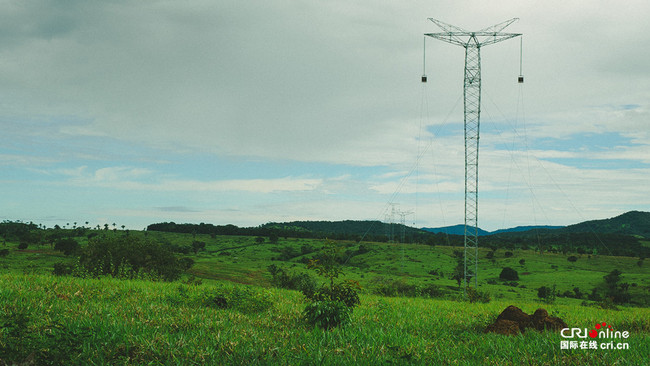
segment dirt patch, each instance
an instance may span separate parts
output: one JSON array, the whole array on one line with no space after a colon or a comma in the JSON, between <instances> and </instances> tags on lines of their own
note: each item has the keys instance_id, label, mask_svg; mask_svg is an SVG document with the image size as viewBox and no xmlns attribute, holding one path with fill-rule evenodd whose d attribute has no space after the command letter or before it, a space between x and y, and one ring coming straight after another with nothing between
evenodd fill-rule
<instances>
[{"instance_id":1,"label":"dirt patch","mask_svg":"<svg viewBox=\"0 0 650 366\"><path fill-rule=\"evenodd\" d=\"M564 328L568 327L564 321L557 317L550 317L545 309L540 308L535 311L533 315L527 314L517 307L510 305L497 317L496 321L485 329L485 333L494 333L506 335L517 335L524 332L527 329L533 329L539 331L549 330L558 331Z\"/></svg>"}]
</instances>

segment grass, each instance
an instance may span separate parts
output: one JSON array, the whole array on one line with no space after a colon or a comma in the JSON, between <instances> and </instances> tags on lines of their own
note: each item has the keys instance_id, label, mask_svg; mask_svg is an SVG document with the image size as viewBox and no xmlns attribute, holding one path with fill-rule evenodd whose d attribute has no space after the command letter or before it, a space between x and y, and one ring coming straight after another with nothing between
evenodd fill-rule
<instances>
[{"instance_id":1,"label":"grass","mask_svg":"<svg viewBox=\"0 0 650 366\"><path fill-rule=\"evenodd\" d=\"M199 298L201 294L220 291L224 287L211 285L191 286L175 283L160 283L109 279L85 279L44 275L4 274L0 276L0 315L5 323L19 314L29 320L24 324L23 339L27 344L20 356L26 358L33 351L44 361L63 361L67 364L140 364L181 365L204 364L261 364L278 365L323 364L432 364L487 365L555 364L582 365L643 364L650 353L650 323L648 310L635 308L616 311L560 305L546 306L552 315L560 315L570 326L590 327L597 322L606 321L620 329L630 331L629 350L587 350L561 351L559 346L562 339L558 334L530 332L513 337L482 333L484 329L510 302L494 301L488 304L472 304L453 301L410 298L385 298L363 294L361 305L355 310L351 325L329 331L309 327L301 321L301 312L304 307L302 296L294 291L254 288L238 285L227 286L245 288L269 298L273 306L262 311L248 312L238 308L218 309L190 301L173 301L181 291L189 298ZM539 305L533 302L519 302L519 306L526 312L533 312ZM66 346L67 354L57 354L56 348Z\"/></svg>"},{"instance_id":2,"label":"grass","mask_svg":"<svg viewBox=\"0 0 650 366\"><path fill-rule=\"evenodd\" d=\"M498 250L494 262L486 258L487 250L481 250L479 290L490 292L493 300L487 304L473 304L458 300L380 297L372 294L374 279L381 277L420 285L435 284L451 292L456 288L456 282L449 278L454 266L453 247L372 243L363 243L372 251L350 258L345 267L345 277L359 281L364 288L360 306L355 308L350 325L327 331L305 325L301 315L306 303L299 292L271 288L267 267L272 263L296 271L306 271L300 254L287 261L274 260L282 249L290 247L299 253L303 246L321 247L322 241L307 239L281 239L279 243L256 243L253 237L208 237L154 232L147 235L179 245L190 245L194 239L206 242L206 251L190 255L196 262L190 273L203 279L203 285L126 280L55 277L50 274L55 262L72 260L44 246L18 251L15 243L8 243L10 255L0 258L0 360L18 362L33 358L41 364L92 365L190 365L194 364L327 365L351 364L526 365L644 365L650 350L650 312L648 308L622 307L617 311L581 305L582 299L558 298L554 304L543 304L536 299L536 288L555 284L561 292L579 287L584 294L603 281L602 277L617 267L623 272L623 281L638 284L630 288L633 295L646 294L650 286L650 265L637 266L638 258L579 255L576 263L567 262L568 255L517 250L507 259L502 249ZM529 314L542 306L553 316L559 316L571 327L587 328L604 321L630 333L628 350L560 350L560 334L531 332L512 337L482 332L507 305L516 305ZM515 268L520 273L519 287L504 286L497 278L504 266ZM342 242L351 252L360 248L358 243ZM219 297L227 298L228 306L220 306ZM433 276L428 273L435 268L444 276ZM139 231L129 235L145 235Z\"/></svg>"}]
</instances>

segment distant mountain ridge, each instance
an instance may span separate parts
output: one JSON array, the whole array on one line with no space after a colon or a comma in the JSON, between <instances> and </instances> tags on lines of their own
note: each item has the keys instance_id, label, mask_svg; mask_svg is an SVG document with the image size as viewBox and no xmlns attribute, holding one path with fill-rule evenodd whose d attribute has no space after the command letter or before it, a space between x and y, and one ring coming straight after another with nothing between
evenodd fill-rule
<instances>
[{"instance_id":1,"label":"distant mountain ridge","mask_svg":"<svg viewBox=\"0 0 650 366\"><path fill-rule=\"evenodd\" d=\"M478 235L482 236L506 233L519 232L523 232L527 231L540 229L547 230L551 230L565 228L563 226L536 225L538 226L519 226L511 228L505 229L501 229L493 231L488 231L478 228ZM464 235L464 227L463 223L458 225L448 226L435 228L431 228L423 227L422 230L434 233L442 233L452 235Z\"/></svg>"},{"instance_id":2,"label":"distant mountain ridge","mask_svg":"<svg viewBox=\"0 0 650 366\"><path fill-rule=\"evenodd\" d=\"M447 226L443 227L431 228L423 227L422 230L436 234L441 233L451 235L464 235L465 227L462 223L457 225ZM478 236L490 235L490 232L478 228Z\"/></svg>"},{"instance_id":3,"label":"distant mountain ridge","mask_svg":"<svg viewBox=\"0 0 650 366\"><path fill-rule=\"evenodd\" d=\"M650 239L650 212L636 211L630 211L613 218L587 221L572 225L567 226L563 231L572 233L585 232L606 233L639 236Z\"/></svg>"},{"instance_id":4,"label":"distant mountain ridge","mask_svg":"<svg viewBox=\"0 0 650 366\"><path fill-rule=\"evenodd\" d=\"M296 230L302 230L312 232L339 234L372 235L388 235L392 234L399 236L403 231L407 234L427 232L436 234L459 235L464 235L464 224L433 228L425 227L419 229L399 224L391 224L378 221L362 220L345 220L343 221L296 221L280 223L268 223L261 226L265 228L270 228ZM636 211L631 211L612 218L588 221L566 226L537 225L529 226L520 226L492 231L488 231L478 228L479 236L522 233L533 230L561 233L595 233L639 236L650 239L650 212Z\"/></svg>"}]
</instances>

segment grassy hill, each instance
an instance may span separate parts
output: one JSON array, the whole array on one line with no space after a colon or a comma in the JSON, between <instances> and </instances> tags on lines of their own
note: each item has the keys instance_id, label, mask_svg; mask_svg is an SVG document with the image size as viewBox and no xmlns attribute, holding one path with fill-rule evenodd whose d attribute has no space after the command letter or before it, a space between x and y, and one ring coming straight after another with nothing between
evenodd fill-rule
<instances>
[{"instance_id":1,"label":"grassy hill","mask_svg":"<svg viewBox=\"0 0 650 366\"><path fill-rule=\"evenodd\" d=\"M0 360L19 362L32 358L43 364L255 364L281 365L310 364L415 364L582 365L643 364L650 353L650 309L639 305L619 305L618 310L601 308L596 301L559 296L552 304L541 303L536 288L555 285L558 292L570 292L577 287L585 294L603 283L603 276L619 268L633 298L643 303L650 292L650 265L636 258L577 254L577 261L569 263L567 254L514 249L511 256L499 248L490 260L490 249L480 249L479 289L490 294L492 301L486 304L466 302L451 275L456 264L454 252L458 247L374 242L338 241L347 256L343 264L344 277L361 283L361 305L354 311L351 325L327 331L311 327L301 320L306 301L298 291L273 288L268 267L273 264L292 273L310 273L304 262L317 254L324 241L310 238L279 238L277 242L255 240L256 236L129 232L130 237L144 237L181 248L204 241L206 250L184 254L195 262L187 275L177 282L85 278L51 275L55 262L75 262L75 256L66 256L49 245L32 245L20 251L10 236L4 247L9 252L0 259L0 333ZM561 317L572 327L588 328L603 320L631 333L628 350L560 350L560 334L529 332L515 338L482 332L507 305L515 305L530 313L542 306L552 315ZM86 247L89 235L126 236L126 231L88 231L74 239ZM519 281L501 281L498 275L505 266L519 271ZM433 285L440 290L434 299L421 297L417 290ZM402 288L401 296L378 296L386 285ZM234 299L231 306L222 309L212 300L222 295Z\"/></svg>"},{"instance_id":2,"label":"grassy hill","mask_svg":"<svg viewBox=\"0 0 650 366\"><path fill-rule=\"evenodd\" d=\"M631 211L612 218L588 221L568 226L561 230L567 232L586 232L607 233L627 235L640 236L650 240L650 212L635 211Z\"/></svg>"}]
</instances>

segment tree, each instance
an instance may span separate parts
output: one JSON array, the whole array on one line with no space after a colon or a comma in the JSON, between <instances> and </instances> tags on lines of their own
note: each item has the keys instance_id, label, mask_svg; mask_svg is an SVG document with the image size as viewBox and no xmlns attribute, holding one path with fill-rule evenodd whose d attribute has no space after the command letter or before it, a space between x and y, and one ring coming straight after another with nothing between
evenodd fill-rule
<instances>
[{"instance_id":1,"label":"tree","mask_svg":"<svg viewBox=\"0 0 650 366\"><path fill-rule=\"evenodd\" d=\"M70 255L74 253L79 249L79 245L77 241L71 238L67 238L65 239L61 239L57 240L54 246L54 249L60 251L64 253L64 255Z\"/></svg>"},{"instance_id":2,"label":"tree","mask_svg":"<svg viewBox=\"0 0 650 366\"><path fill-rule=\"evenodd\" d=\"M327 329L341 325L349 322L353 308L360 303L360 301L357 291L360 287L358 282L349 280L336 282L336 280L343 272L340 263L340 259L342 255L342 248L338 247L335 242L327 240L317 258L310 260L308 267L316 272L321 276L325 278L328 282L312 292L309 290L302 293L312 302L306 306L303 315L306 320L311 324Z\"/></svg>"},{"instance_id":3,"label":"tree","mask_svg":"<svg viewBox=\"0 0 650 366\"><path fill-rule=\"evenodd\" d=\"M94 237L83 251L79 260L80 265L90 274L94 276L108 275L119 278L135 278L143 276L149 278L170 281L178 279L189 263L180 260L165 246L151 240L130 236Z\"/></svg>"},{"instance_id":4,"label":"tree","mask_svg":"<svg viewBox=\"0 0 650 366\"><path fill-rule=\"evenodd\" d=\"M629 287L629 283L621 283L621 278L622 272L617 269L615 269L607 275L603 276L605 283L605 296L612 299L613 302L619 304L627 302L630 300L630 295L628 291Z\"/></svg>"},{"instance_id":5,"label":"tree","mask_svg":"<svg viewBox=\"0 0 650 366\"><path fill-rule=\"evenodd\" d=\"M465 269L464 266L464 256L463 252L458 250L454 250L453 253L454 257L456 258L457 264L454 269L452 276L452 279L456 280L459 288L461 287L462 282L464 278Z\"/></svg>"},{"instance_id":6,"label":"tree","mask_svg":"<svg viewBox=\"0 0 650 366\"><path fill-rule=\"evenodd\" d=\"M556 289L554 284L552 288L545 286L543 286L537 289L537 296L545 301L545 302L550 303L554 302L554 301L556 297Z\"/></svg>"},{"instance_id":7,"label":"tree","mask_svg":"<svg viewBox=\"0 0 650 366\"><path fill-rule=\"evenodd\" d=\"M206 244L205 242L197 241L193 241L192 244L192 248L195 254L199 253L197 252L200 251L205 250Z\"/></svg>"},{"instance_id":8,"label":"tree","mask_svg":"<svg viewBox=\"0 0 650 366\"><path fill-rule=\"evenodd\" d=\"M503 280L511 281L515 281L519 280L518 274L517 271L509 267L504 267L501 272L499 277Z\"/></svg>"}]
</instances>

